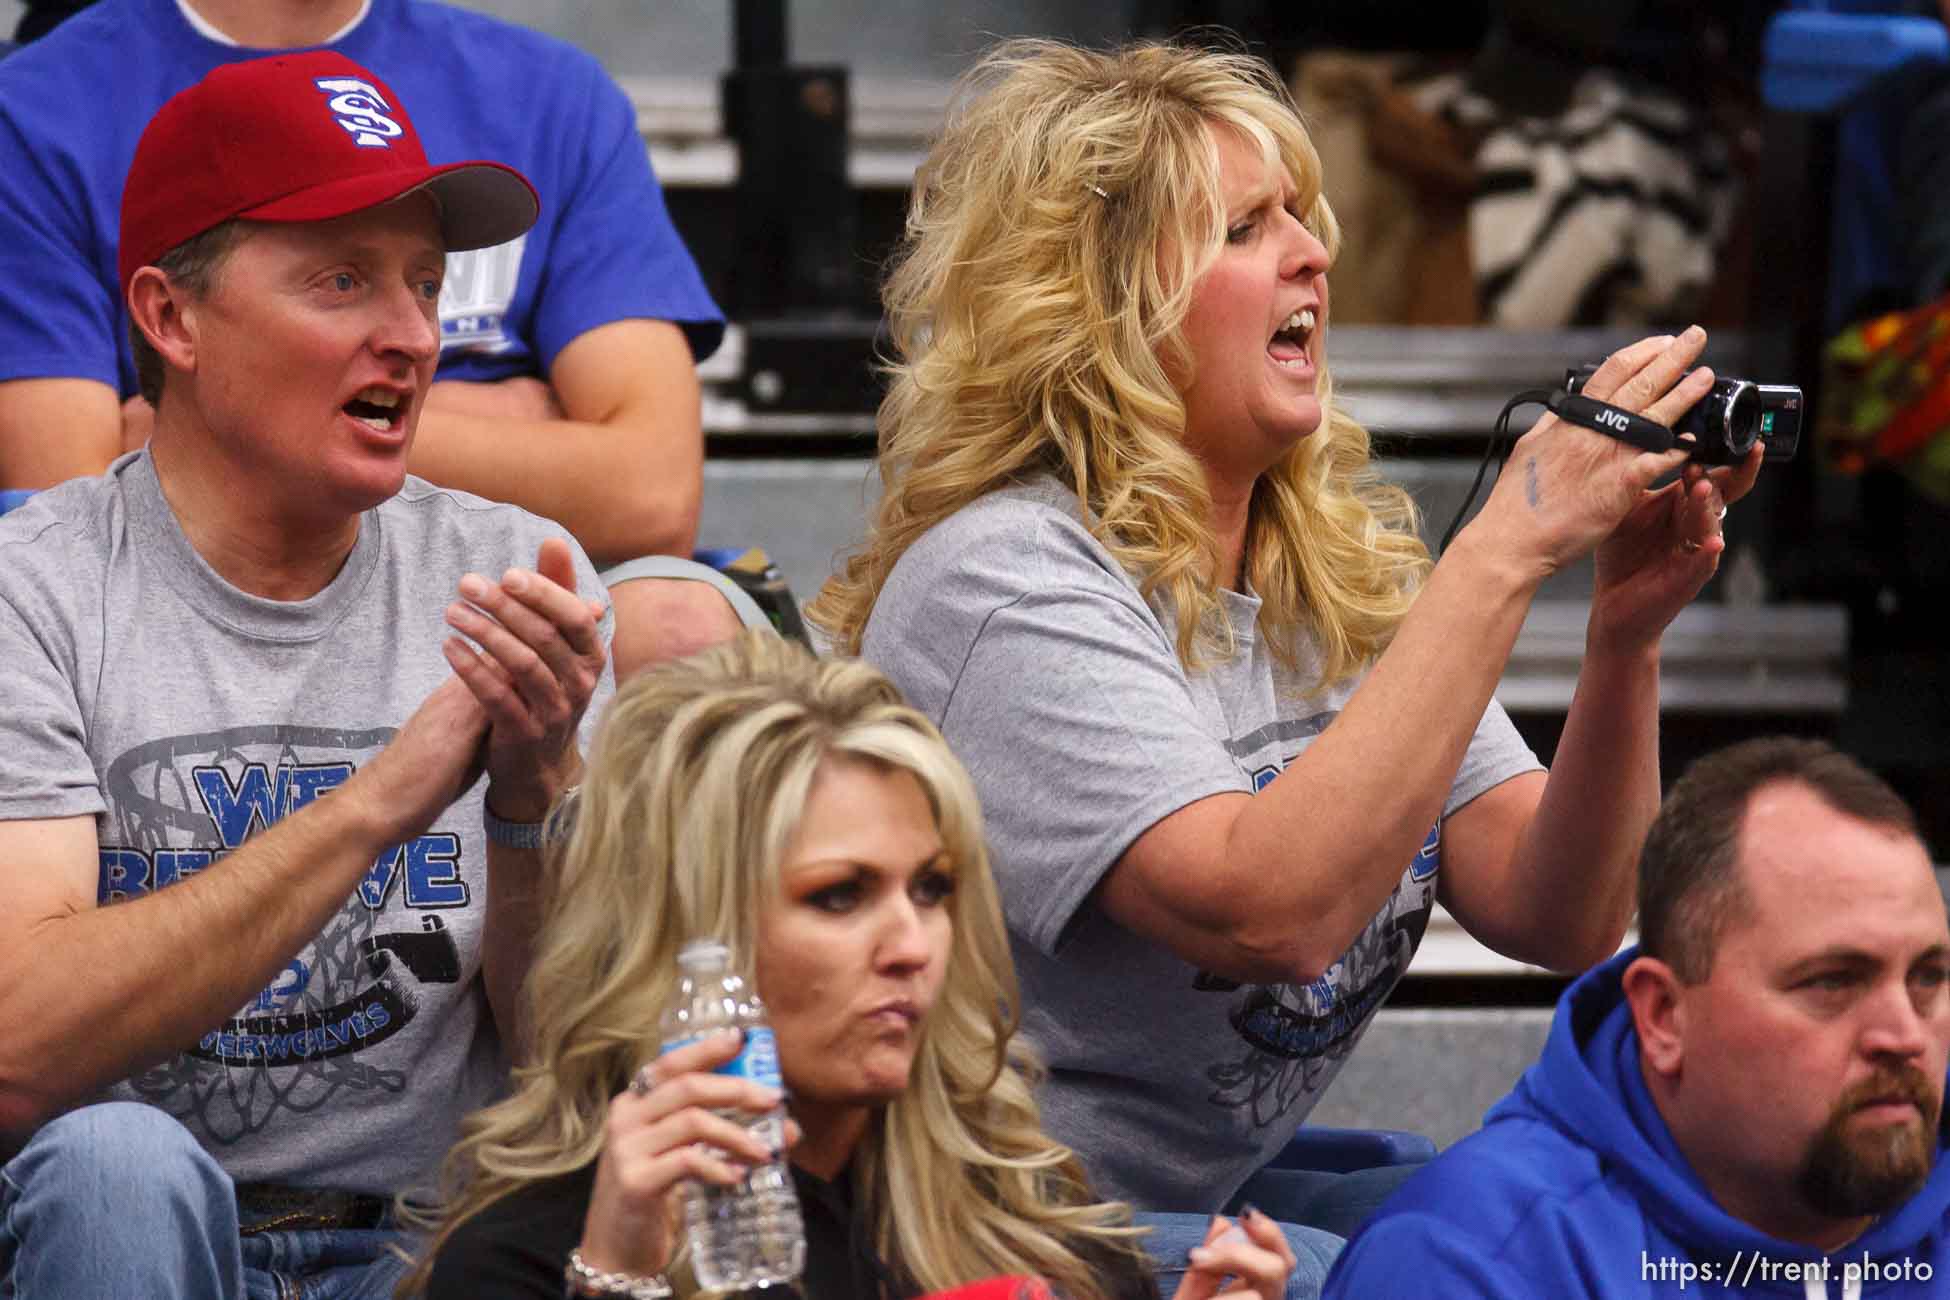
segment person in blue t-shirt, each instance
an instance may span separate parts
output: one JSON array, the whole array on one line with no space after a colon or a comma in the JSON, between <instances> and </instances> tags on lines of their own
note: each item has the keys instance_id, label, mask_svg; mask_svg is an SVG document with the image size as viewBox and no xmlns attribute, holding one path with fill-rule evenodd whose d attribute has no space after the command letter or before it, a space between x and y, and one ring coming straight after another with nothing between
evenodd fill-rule
<instances>
[{"instance_id":1,"label":"person in blue t-shirt","mask_svg":"<svg viewBox=\"0 0 1950 1300\"><path fill-rule=\"evenodd\" d=\"M601 567L646 555L688 557L695 540L702 487L701 399L694 365L718 346L724 323L667 213L628 99L591 56L553 37L431 0L102 0L0 63L0 329L0 488L37 488L101 470L145 441L154 410L140 395L116 273L119 196L138 135L159 106L217 66L280 49L326 46L377 72L413 103L429 148L439 156L503 157L535 181L542 216L523 239L452 258L441 303L442 360L408 468L416 475L557 519ZM696 581L632 582L616 590L619 668L705 643L736 629L737 619L715 588ZM708 571L672 559L662 571L702 579Z\"/></svg>"},{"instance_id":2,"label":"person in blue t-shirt","mask_svg":"<svg viewBox=\"0 0 1950 1300\"><path fill-rule=\"evenodd\" d=\"M1941 893L1910 807L1880 779L1822 741L1760 738L1703 758L1676 784L1646 837L1639 888L1641 944L1581 978L1562 998L1543 1056L1475 1134L1433 1161L1382 1207L1337 1260L1323 1299L1390 1296L1623 1298L1649 1295L1859 1297L1940 1294L1950 1275L1950 1168L1943 1159L1942 1103L1950 1048L1950 930Z\"/></svg>"}]
</instances>

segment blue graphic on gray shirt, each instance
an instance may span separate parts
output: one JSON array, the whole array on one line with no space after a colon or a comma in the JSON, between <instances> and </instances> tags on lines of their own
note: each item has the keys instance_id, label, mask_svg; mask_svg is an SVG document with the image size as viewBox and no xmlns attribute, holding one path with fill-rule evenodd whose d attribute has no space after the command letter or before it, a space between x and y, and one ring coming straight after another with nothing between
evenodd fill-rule
<instances>
[{"instance_id":1,"label":"blue graphic on gray shirt","mask_svg":"<svg viewBox=\"0 0 1950 1300\"><path fill-rule=\"evenodd\" d=\"M350 1058L396 1034L415 1018L429 986L458 984L463 974L458 945L437 912L469 905L470 890L461 873L459 836L435 830L382 850L325 929L234 1016L200 1036L181 1056L132 1080L138 1091L175 1109L187 1106L213 1119L212 1104L236 1089L201 1070L243 1067L294 1070L291 1081L260 1105L223 1104L233 1120L210 1128L219 1145L259 1129L276 1110L292 1105L299 1079L335 1091L348 1085L398 1091L404 1079L348 1064ZM178 884L347 782L357 769L353 757L374 753L392 736L391 728L352 731L271 724L152 741L125 752L106 772L119 839L99 849L101 904L121 903ZM325 1080L315 1072L345 1058Z\"/></svg>"}]
</instances>

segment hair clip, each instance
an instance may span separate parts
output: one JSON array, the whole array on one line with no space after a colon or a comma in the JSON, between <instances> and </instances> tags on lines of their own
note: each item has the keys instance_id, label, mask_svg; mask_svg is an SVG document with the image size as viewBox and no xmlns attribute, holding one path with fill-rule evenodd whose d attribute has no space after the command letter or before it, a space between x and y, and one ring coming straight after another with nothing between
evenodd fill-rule
<instances>
[{"instance_id":1,"label":"hair clip","mask_svg":"<svg viewBox=\"0 0 1950 1300\"><path fill-rule=\"evenodd\" d=\"M1104 188L1097 184L1090 182L1085 182L1086 188L1102 199L1108 200L1110 196Z\"/></svg>"}]
</instances>

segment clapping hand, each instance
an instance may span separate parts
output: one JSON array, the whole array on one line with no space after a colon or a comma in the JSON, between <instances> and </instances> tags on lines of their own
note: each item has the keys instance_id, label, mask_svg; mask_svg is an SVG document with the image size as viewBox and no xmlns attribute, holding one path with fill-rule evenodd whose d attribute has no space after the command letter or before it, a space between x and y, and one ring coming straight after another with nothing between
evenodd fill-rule
<instances>
[{"instance_id":1,"label":"clapping hand","mask_svg":"<svg viewBox=\"0 0 1950 1300\"><path fill-rule=\"evenodd\" d=\"M443 647L447 660L478 701L490 722L486 764L490 782L487 799L495 815L513 821L541 821L556 797L574 781L581 763L576 730L603 671L607 655L597 628L606 606L577 596L572 552L566 542L554 538L542 544L535 570L508 569L497 582L470 572L459 582L460 599L447 607L446 620L462 637L448 638Z\"/></svg>"}]
</instances>

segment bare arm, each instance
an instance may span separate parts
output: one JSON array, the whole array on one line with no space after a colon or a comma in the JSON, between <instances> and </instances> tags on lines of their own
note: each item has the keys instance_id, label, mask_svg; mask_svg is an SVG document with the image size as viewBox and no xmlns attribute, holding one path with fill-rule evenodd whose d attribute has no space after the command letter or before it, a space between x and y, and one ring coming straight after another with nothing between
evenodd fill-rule
<instances>
[{"instance_id":1,"label":"bare arm","mask_svg":"<svg viewBox=\"0 0 1950 1300\"><path fill-rule=\"evenodd\" d=\"M1444 831L1443 901L1472 935L1508 956L1559 970L1581 970L1610 956L1621 941L1635 905L1637 857L1662 795L1658 750L1659 640L1668 622L1713 574L1725 545L1719 522L1724 506L1749 492L1761 466L1758 453L1744 465L1704 473L1690 466L1681 481L1649 495L1600 548L1585 655L1548 781L1525 777L1526 801L1515 781L1457 812Z\"/></svg>"},{"instance_id":2,"label":"bare arm","mask_svg":"<svg viewBox=\"0 0 1950 1300\"><path fill-rule=\"evenodd\" d=\"M123 449L123 418L120 399L110 386L91 379L51 378L0 381L0 489L39 489L74 477L100 474Z\"/></svg>"},{"instance_id":3,"label":"bare arm","mask_svg":"<svg viewBox=\"0 0 1950 1300\"><path fill-rule=\"evenodd\" d=\"M486 719L462 683L451 679L433 693L388 746L340 788L276 823L212 866L168 888L111 907L97 907L98 849L93 817L0 823L0 1021L0 1133L21 1134L102 1087L175 1052L236 1011L325 925L384 847L419 833L470 784Z\"/></svg>"},{"instance_id":4,"label":"bare arm","mask_svg":"<svg viewBox=\"0 0 1950 1300\"><path fill-rule=\"evenodd\" d=\"M487 843L488 893L481 940L483 984L504 1051L509 1059L518 1063L526 1057L527 1028L520 1013L520 992L532 959L541 903L542 852Z\"/></svg>"},{"instance_id":5,"label":"bare arm","mask_svg":"<svg viewBox=\"0 0 1950 1300\"><path fill-rule=\"evenodd\" d=\"M1634 908L1637 854L1660 798L1657 741L1658 658L1656 645L1638 656L1587 658L1548 779L1535 772L1505 783L1457 811L1444 825L1442 902L1473 937L1508 957L1561 971L1583 970L1611 955L1621 940Z\"/></svg>"},{"instance_id":6,"label":"bare arm","mask_svg":"<svg viewBox=\"0 0 1950 1300\"><path fill-rule=\"evenodd\" d=\"M462 390L493 386L435 384L421 416L408 467L417 475L495 500L511 502L565 525L599 567L647 553L690 554L695 538L702 488L701 398L690 349L680 329L671 322L633 319L602 325L575 338L557 357L549 379L563 418L489 415Z\"/></svg>"},{"instance_id":7,"label":"bare arm","mask_svg":"<svg viewBox=\"0 0 1950 1300\"><path fill-rule=\"evenodd\" d=\"M1200 800L1160 820L1136 839L1101 885L1100 901L1114 919L1216 975L1255 981L1313 979L1325 970L1381 906L1440 814L1444 798L1515 640L1540 573L1528 576L1482 552L1466 530L1431 576L1393 642L1337 719L1267 787L1255 795L1227 794Z\"/></svg>"},{"instance_id":8,"label":"bare arm","mask_svg":"<svg viewBox=\"0 0 1950 1300\"><path fill-rule=\"evenodd\" d=\"M1255 796L1223 795L1199 801L1162 819L1140 835L1106 877L1099 897L1114 919L1216 974L1247 980L1308 980L1323 974L1380 908L1440 813L1447 791L1515 642L1532 594L1545 576L1595 546L1641 505L1653 480L1682 461L1682 452L1654 456L1545 417L1519 444L1484 510L1444 555L1388 648L1337 719L1285 771ZM1593 379L1596 395L1668 422L1699 398L1712 377L1704 368L1679 380L1705 343L1703 336L1647 339L1615 355ZM1641 725L1655 727L1656 687L1646 704ZM1499 906L1508 881L1487 889Z\"/></svg>"}]
</instances>

